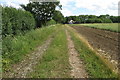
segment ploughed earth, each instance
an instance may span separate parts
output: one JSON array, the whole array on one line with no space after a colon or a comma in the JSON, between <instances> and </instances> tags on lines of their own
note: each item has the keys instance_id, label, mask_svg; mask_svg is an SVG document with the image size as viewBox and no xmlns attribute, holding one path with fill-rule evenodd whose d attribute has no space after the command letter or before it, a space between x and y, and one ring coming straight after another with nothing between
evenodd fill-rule
<instances>
[{"instance_id":1,"label":"ploughed earth","mask_svg":"<svg viewBox=\"0 0 120 80\"><path fill-rule=\"evenodd\" d=\"M81 26L73 26L74 29L77 30L78 34L79 33L88 40L89 44L95 49L105 56L107 56L110 60L116 64L119 64L116 62L119 58L118 54L119 50L118 47L120 44L118 44L118 36L120 36L120 33L112 32L105 30L98 29L92 28Z\"/></svg>"}]
</instances>

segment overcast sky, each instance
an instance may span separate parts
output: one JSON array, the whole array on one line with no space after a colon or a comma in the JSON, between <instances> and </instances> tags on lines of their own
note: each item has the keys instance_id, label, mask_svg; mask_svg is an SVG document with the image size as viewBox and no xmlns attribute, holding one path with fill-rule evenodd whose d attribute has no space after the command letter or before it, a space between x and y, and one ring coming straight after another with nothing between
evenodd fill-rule
<instances>
[{"instance_id":1,"label":"overcast sky","mask_svg":"<svg viewBox=\"0 0 120 80\"><path fill-rule=\"evenodd\" d=\"M118 14L118 4L119 0L60 0L60 1L62 5L62 9L61 12L65 15L63 16L78 15L83 15L81 14L85 15L87 14L90 15L98 15L107 14L117 16ZM19 4L25 4L29 3L29 0L0 0L0 4L5 5L12 6L18 8L20 7Z\"/></svg>"}]
</instances>

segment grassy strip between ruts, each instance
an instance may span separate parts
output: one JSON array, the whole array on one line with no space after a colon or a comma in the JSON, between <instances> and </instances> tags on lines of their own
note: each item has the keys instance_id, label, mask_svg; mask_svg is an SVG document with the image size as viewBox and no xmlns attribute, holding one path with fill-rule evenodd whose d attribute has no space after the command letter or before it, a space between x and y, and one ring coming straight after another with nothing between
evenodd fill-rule
<instances>
[{"instance_id":1,"label":"grassy strip between ruts","mask_svg":"<svg viewBox=\"0 0 120 80\"><path fill-rule=\"evenodd\" d=\"M54 26L50 26L34 30L30 31L24 35L17 36L13 38L14 37L9 36L3 39L3 50L2 48L3 52L2 55L3 59L2 64L3 62L3 70L8 70L10 65L13 64L17 63L23 59L26 54L30 53L35 50L36 47L41 45L43 44L45 40L47 40L50 35L54 32L55 32L57 28L56 26L61 26L59 25L55 25L55 28Z\"/></svg>"},{"instance_id":2,"label":"grassy strip between ruts","mask_svg":"<svg viewBox=\"0 0 120 80\"><path fill-rule=\"evenodd\" d=\"M118 76L110 70L104 63L104 61L103 63L101 59L100 61L100 58L94 53L95 52L90 49L89 48L89 47L80 40L80 38L75 35L75 32L71 31L70 32L70 33L72 37L72 39L75 45L75 47L79 54L80 58L84 61L86 68L87 71L91 78L115 78Z\"/></svg>"},{"instance_id":3,"label":"grassy strip between ruts","mask_svg":"<svg viewBox=\"0 0 120 80\"><path fill-rule=\"evenodd\" d=\"M96 24L70 24L70 26L82 26L94 28L106 30L114 32L120 32L120 30L118 24L119 23L98 23L100 24L94 23Z\"/></svg>"},{"instance_id":4,"label":"grassy strip between ruts","mask_svg":"<svg viewBox=\"0 0 120 80\"><path fill-rule=\"evenodd\" d=\"M65 31L65 28L61 26L62 27L58 27L59 31L58 32L55 36L47 51L44 53L43 57L35 68L35 71L34 71L29 74L28 73L28 77L37 78L66 78L70 77L70 72L69 59L69 55L66 53L68 53L67 42Z\"/></svg>"}]
</instances>

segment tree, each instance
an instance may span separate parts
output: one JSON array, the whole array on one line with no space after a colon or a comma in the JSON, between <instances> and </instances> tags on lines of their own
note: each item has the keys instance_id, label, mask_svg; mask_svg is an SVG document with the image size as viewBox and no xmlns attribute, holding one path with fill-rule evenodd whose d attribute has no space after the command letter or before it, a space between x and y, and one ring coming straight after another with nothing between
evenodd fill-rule
<instances>
[{"instance_id":1,"label":"tree","mask_svg":"<svg viewBox=\"0 0 120 80\"><path fill-rule=\"evenodd\" d=\"M85 22L88 23L95 23L95 19L94 18L90 18Z\"/></svg>"},{"instance_id":2,"label":"tree","mask_svg":"<svg viewBox=\"0 0 120 80\"><path fill-rule=\"evenodd\" d=\"M117 23L120 23L120 16L118 16L118 18L117 21L118 19Z\"/></svg>"},{"instance_id":3,"label":"tree","mask_svg":"<svg viewBox=\"0 0 120 80\"><path fill-rule=\"evenodd\" d=\"M113 23L118 23L118 16L110 16L110 20L111 19Z\"/></svg>"},{"instance_id":4,"label":"tree","mask_svg":"<svg viewBox=\"0 0 120 80\"><path fill-rule=\"evenodd\" d=\"M103 22L100 18L96 18L95 21L95 23L102 23Z\"/></svg>"},{"instance_id":5,"label":"tree","mask_svg":"<svg viewBox=\"0 0 120 80\"><path fill-rule=\"evenodd\" d=\"M103 23L112 23L112 20L111 20L109 15L107 14L105 15L99 15L101 16L97 17L101 19Z\"/></svg>"},{"instance_id":6,"label":"tree","mask_svg":"<svg viewBox=\"0 0 120 80\"><path fill-rule=\"evenodd\" d=\"M42 25L46 25L47 21L51 20L56 7L57 7L57 6L61 8L61 5L59 5L59 2L41 2L43 3L36 2L32 2L34 3L29 3L26 5L21 5L21 7L25 9L27 11L31 12L33 14L36 21L36 27L41 27Z\"/></svg>"},{"instance_id":7,"label":"tree","mask_svg":"<svg viewBox=\"0 0 120 80\"><path fill-rule=\"evenodd\" d=\"M98 17L95 15L88 15L88 18L94 18L94 19Z\"/></svg>"},{"instance_id":8,"label":"tree","mask_svg":"<svg viewBox=\"0 0 120 80\"><path fill-rule=\"evenodd\" d=\"M81 23L86 23L86 22L88 19L88 15L79 15L79 16Z\"/></svg>"},{"instance_id":9,"label":"tree","mask_svg":"<svg viewBox=\"0 0 120 80\"><path fill-rule=\"evenodd\" d=\"M66 23L69 23L67 22L71 20L75 21L74 24L85 23L113 23L111 22L118 23L120 20L120 16L111 16L107 14L106 15L102 15L98 16L94 15L83 15L75 16L71 16L65 17L66 21Z\"/></svg>"},{"instance_id":10,"label":"tree","mask_svg":"<svg viewBox=\"0 0 120 80\"><path fill-rule=\"evenodd\" d=\"M55 20L57 24L58 23L64 23L65 21L64 22L64 17L62 13L60 11L56 10L55 10L53 14L53 20Z\"/></svg>"},{"instance_id":11,"label":"tree","mask_svg":"<svg viewBox=\"0 0 120 80\"><path fill-rule=\"evenodd\" d=\"M53 25L56 24L56 21L52 19L51 20L47 22L48 27L49 25Z\"/></svg>"},{"instance_id":12,"label":"tree","mask_svg":"<svg viewBox=\"0 0 120 80\"><path fill-rule=\"evenodd\" d=\"M104 21L103 19L104 23L112 23L111 19L104 19Z\"/></svg>"},{"instance_id":13,"label":"tree","mask_svg":"<svg viewBox=\"0 0 120 80\"><path fill-rule=\"evenodd\" d=\"M69 23L70 19L71 20L73 19L69 16L70 17L65 17L65 23Z\"/></svg>"}]
</instances>

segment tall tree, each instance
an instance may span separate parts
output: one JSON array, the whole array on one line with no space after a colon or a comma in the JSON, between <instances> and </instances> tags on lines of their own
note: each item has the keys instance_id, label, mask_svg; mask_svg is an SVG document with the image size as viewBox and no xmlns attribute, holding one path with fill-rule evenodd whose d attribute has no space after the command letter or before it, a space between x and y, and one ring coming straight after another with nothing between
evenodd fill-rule
<instances>
[{"instance_id":1,"label":"tall tree","mask_svg":"<svg viewBox=\"0 0 120 80\"><path fill-rule=\"evenodd\" d=\"M110 16L110 20L111 19L113 23L118 23L118 16Z\"/></svg>"},{"instance_id":2,"label":"tall tree","mask_svg":"<svg viewBox=\"0 0 120 80\"><path fill-rule=\"evenodd\" d=\"M64 23L64 17L62 13L60 11L56 10L55 10L53 14L53 18L56 22L57 23Z\"/></svg>"},{"instance_id":3,"label":"tall tree","mask_svg":"<svg viewBox=\"0 0 120 80\"><path fill-rule=\"evenodd\" d=\"M36 21L36 25L37 23L36 27L41 27L42 25L46 25L46 22L52 19L53 14L55 10L55 9L57 6L61 8L61 5L60 7L59 2L40 2L42 3L36 2L31 2L33 3L29 3L26 5L21 5L21 7L25 9L27 11L31 12L33 14Z\"/></svg>"},{"instance_id":4,"label":"tall tree","mask_svg":"<svg viewBox=\"0 0 120 80\"><path fill-rule=\"evenodd\" d=\"M79 15L79 17L81 21L81 23L86 23L87 19L88 21L88 16L90 15Z\"/></svg>"}]
</instances>

